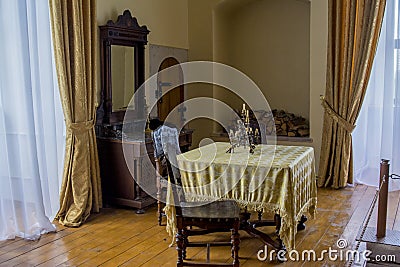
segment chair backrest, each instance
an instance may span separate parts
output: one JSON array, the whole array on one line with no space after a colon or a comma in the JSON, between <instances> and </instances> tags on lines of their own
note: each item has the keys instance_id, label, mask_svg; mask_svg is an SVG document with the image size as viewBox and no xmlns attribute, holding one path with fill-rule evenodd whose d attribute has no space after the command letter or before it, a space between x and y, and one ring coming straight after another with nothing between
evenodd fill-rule
<instances>
[{"instance_id":1,"label":"chair backrest","mask_svg":"<svg viewBox=\"0 0 400 267\"><path fill-rule=\"evenodd\" d=\"M168 161L172 164L172 169L176 177L177 176L181 176L177 167L177 155L181 153L179 145L179 134L176 128L164 125L161 125L156 129L152 132L152 136L154 147L154 156L157 158L162 158L164 155Z\"/></svg>"},{"instance_id":2,"label":"chair backrest","mask_svg":"<svg viewBox=\"0 0 400 267\"><path fill-rule=\"evenodd\" d=\"M165 161L167 170L170 180L172 184L172 191L175 203L176 209L177 214L180 214L180 204L184 199L183 191L181 189L182 185L181 180L180 173L177 162L177 155L180 154L179 141L179 134L176 128L165 125L161 125L156 129L152 132L152 136L154 147L154 155L156 159L156 167L158 175L162 175L163 166L162 162Z\"/></svg>"}]
</instances>

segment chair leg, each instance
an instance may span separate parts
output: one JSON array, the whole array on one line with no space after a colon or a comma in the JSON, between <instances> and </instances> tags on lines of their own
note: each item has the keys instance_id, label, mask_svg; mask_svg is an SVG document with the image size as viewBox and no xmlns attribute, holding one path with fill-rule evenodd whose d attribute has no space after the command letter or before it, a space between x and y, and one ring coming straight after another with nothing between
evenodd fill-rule
<instances>
[{"instance_id":1,"label":"chair leg","mask_svg":"<svg viewBox=\"0 0 400 267\"><path fill-rule=\"evenodd\" d=\"M157 203L158 205L158 213L157 211L158 215L158 225L161 226L162 224L162 204L160 200L159 199Z\"/></svg>"},{"instance_id":2,"label":"chair leg","mask_svg":"<svg viewBox=\"0 0 400 267\"><path fill-rule=\"evenodd\" d=\"M238 256L239 250L240 239L239 230L239 221L236 221L232 230L231 238L232 248L231 252L232 252L233 263L233 267L238 267L239 265L239 254Z\"/></svg>"},{"instance_id":3,"label":"chair leg","mask_svg":"<svg viewBox=\"0 0 400 267\"><path fill-rule=\"evenodd\" d=\"M184 239L183 230L180 228L178 228L178 231L176 235L176 245L177 245L176 249L178 253L177 263L177 267L179 267L183 266L183 251Z\"/></svg>"},{"instance_id":4,"label":"chair leg","mask_svg":"<svg viewBox=\"0 0 400 267\"><path fill-rule=\"evenodd\" d=\"M187 233L185 229L183 229L182 232L183 238L182 253L182 257L185 261L186 257L186 249L188 245L188 241L189 243Z\"/></svg>"},{"instance_id":5,"label":"chair leg","mask_svg":"<svg viewBox=\"0 0 400 267\"><path fill-rule=\"evenodd\" d=\"M156 195L157 201L157 208L158 222L159 226L161 226L162 220L162 211L161 194L161 190L159 178L157 176L157 191Z\"/></svg>"}]
</instances>

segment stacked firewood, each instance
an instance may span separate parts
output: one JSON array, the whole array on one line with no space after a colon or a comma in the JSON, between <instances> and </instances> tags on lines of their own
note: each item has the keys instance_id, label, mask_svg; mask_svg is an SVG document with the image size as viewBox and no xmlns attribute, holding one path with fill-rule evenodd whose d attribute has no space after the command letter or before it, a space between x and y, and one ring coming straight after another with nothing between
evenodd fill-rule
<instances>
[{"instance_id":1,"label":"stacked firewood","mask_svg":"<svg viewBox=\"0 0 400 267\"><path fill-rule=\"evenodd\" d=\"M259 122L259 126L262 132L264 127L266 135L271 135L273 132L273 127L275 124L276 136L301 137L309 137L309 124L308 120L300 116L281 110L274 109L272 112L264 111L256 111L258 117L260 118Z\"/></svg>"}]
</instances>

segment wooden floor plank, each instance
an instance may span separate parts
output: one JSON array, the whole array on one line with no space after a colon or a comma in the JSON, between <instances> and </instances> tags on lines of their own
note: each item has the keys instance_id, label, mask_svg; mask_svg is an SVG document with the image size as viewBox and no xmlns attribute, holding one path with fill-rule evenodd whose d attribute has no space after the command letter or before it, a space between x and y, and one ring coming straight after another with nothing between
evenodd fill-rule
<instances>
[{"instance_id":1,"label":"wooden floor plank","mask_svg":"<svg viewBox=\"0 0 400 267\"><path fill-rule=\"evenodd\" d=\"M400 197L399 195L399 200L398 204L399 203L396 210L395 220L393 226L392 230L399 231L400 231Z\"/></svg>"},{"instance_id":2,"label":"wooden floor plank","mask_svg":"<svg viewBox=\"0 0 400 267\"><path fill-rule=\"evenodd\" d=\"M8 260L6 263L13 266L18 264L27 263L33 265L39 264L60 254L60 248L64 249L68 249L72 247L79 247L92 241L94 235L101 235L103 232L105 235L109 235L108 229L112 228L114 220L120 221L120 211L114 216L106 216L110 219L102 218L94 223L90 228L88 223L85 227L65 229L63 232L70 231L70 233L66 235L59 238L58 237L52 242L47 242L29 251L22 250L23 253L18 257Z\"/></svg>"},{"instance_id":3,"label":"wooden floor plank","mask_svg":"<svg viewBox=\"0 0 400 267\"><path fill-rule=\"evenodd\" d=\"M119 240L118 244L120 244L125 237L120 235L130 232L134 235L138 233L132 231L132 227L136 227L141 224L140 220L135 222L133 217L127 216L130 213L123 213L122 215L114 220L110 217L110 223L102 228L90 233L89 235L82 236L80 240L85 245L78 244L75 242L70 245L66 245L64 253L59 253L56 257L52 257L45 262L45 264L52 264L53 266L62 265L71 265L75 266L80 263L88 259L92 256L96 256L101 251L97 247L105 243L110 242L109 244L112 245L111 240Z\"/></svg>"},{"instance_id":4,"label":"wooden floor plank","mask_svg":"<svg viewBox=\"0 0 400 267\"><path fill-rule=\"evenodd\" d=\"M15 240L18 241L11 244L12 245L5 246L0 249L0 263L10 259L9 255L9 252L15 253L17 255L22 255L30 251L52 242L56 242L57 240L69 235L77 231L84 231L88 227L90 222L95 221L90 225L90 229L96 230L96 225L103 223L109 223L106 217L102 216L98 219L95 218L99 215L95 214L88 220L88 224L85 224L78 228L67 228L63 226L56 223L57 229L56 233L49 233L45 235L42 235L40 239L35 241L25 240L20 238ZM114 210L109 212L115 213L118 218L119 215L118 210ZM103 213L107 214L106 209Z\"/></svg>"},{"instance_id":5,"label":"wooden floor plank","mask_svg":"<svg viewBox=\"0 0 400 267\"><path fill-rule=\"evenodd\" d=\"M387 229L393 230L395 224L397 212L399 205L400 195L400 191L392 191L394 192L389 192L388 198L387 223Z\"/></svg>"},{"instance_id":6,"label":"wooden floor plank","mask_svg":"<svg viewBox=\"0 0 400 267\"><path fill-rule=\"evenodd\" d=\"M165 228L157 225L156 207L152 207L144 214L138 215L131 209L112 208L103 210L98 214L94 215L79 228L68 228L55 223L57 227L57 233L43 235L38 241L27 241L19 238L0 242L0 266L143 266L147 267L168 266L176 266L177 253L175 247L168 247L172 238L166 233ZM314 249L317 253L335 244L340 237L346 239L353 247L355 243L355 234L361 226L376 190L375 188L359 185L338 190L318 188L318 206L316 218L306 222L306 229L297 233L296 238L296 249L300 251ZM320 262L290 261L279 265L275 262L257 260L257 252L265 247L260 240L249 237L245 232L241 231L240 258L241 266L281 266L285 267L312 266L341 266L340 262L325 260ZM389 196L388 225L395 230L400 230L400 223L399 204L400 192L391 192ZM211 259L216 261L231 262L229 247L213 247L211 251ZM204 260L206 253L205 248L188 248L188 258L195 260ZM195 237L201 240L220 240L224 234L212 234L207 237ZM262 229L272 234L275 230L271 227ZM375 222L377 218L371 218L371 225ZM270 216L264 213L264 217Z\"/></svg>"},{"instance_id":7,"label":"wooden floor plank","mask_svg":"<svg viewBox=\"0 0 400 267\"><path fill-rule=\"evenodd\" d=\"M160 238L160 230L157 226L146 224L148 225L143 225L134 227L138 232L133 232L132 229L127 229L123 232L119 232L117 237L112 240L105 240L107 241L100 244L93 244L91 250L73 259L72 263L78 265L82 264L82 266L96 266L108 261L112 261L114 257L125 250L131 249L148 238ZM164 242L160 242L165 248L166 241Z\"/></svg>"}]
</instances>

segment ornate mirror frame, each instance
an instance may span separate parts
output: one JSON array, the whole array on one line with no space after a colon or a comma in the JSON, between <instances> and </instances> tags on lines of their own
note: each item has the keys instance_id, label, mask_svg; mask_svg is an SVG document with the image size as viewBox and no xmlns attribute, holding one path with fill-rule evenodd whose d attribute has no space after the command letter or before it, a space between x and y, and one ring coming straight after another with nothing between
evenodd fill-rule
<instances>
[{"instance_id":1,"label":"ornate mirror frame","mask_svg":"<svg viewBox=\"0 0 400 267\"><path fill-rule=\"evenodd\" d=\"M139 25L136 18L132 16L129 10L124 10L123 15L119 15L116 22L109 20L106 25L100 26L100 54L101 58L100 62L101 72L101 85L100 102L97 111L97 125L107 126L122 124L125 115L130 116L134 119L138 117L144 117L144 95L135 99L135 110L129 114L130 110L123 110L113 111L112 104L113 106L112 97L113 94L111 64L112 56L111 49L112 45L117 45L121 46L134 47L134 93L144 83L145 77L145 60L144 49L147 42L147 36L150 31L144 26Z\"/></svg>"}]
</instances>

